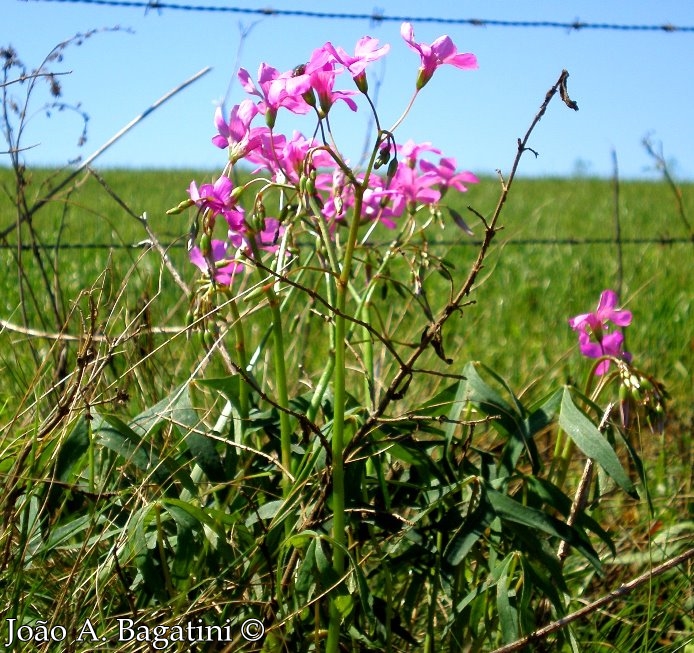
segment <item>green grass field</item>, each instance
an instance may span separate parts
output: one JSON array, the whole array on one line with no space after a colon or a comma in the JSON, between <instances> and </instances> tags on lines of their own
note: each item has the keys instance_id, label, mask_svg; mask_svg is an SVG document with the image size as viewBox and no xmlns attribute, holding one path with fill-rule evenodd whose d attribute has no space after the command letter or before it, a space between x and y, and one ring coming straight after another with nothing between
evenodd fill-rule
<instances>
[{"instance_id":1,"label":"green grass field","mask_svg":"<svg viewBox=\"0 0 694 653\"><path fill-rule=\"evenodd\" d=\"M646 427L636 445L651 483L652 514L646 504L609 492L592 514L613 536L618 556L608 557L602 579L574 562L572 588L587 602L691 544L692 521L694 401L692 374L694 367L694 242L685 221L694 222L694 185L683 186L683 218L671 190L663 183L621 182L618 207L622 246L615 245L615 193L612 182L587 179L517 179L501 217L501 226L468 305L444 326L444 350L453 362L444 368L432 351L419 362L458 375L469 360L479 360L496 371L524 399L539 398L556 382L583 385L590 366L580 354L567 318L594 309L602 289L620 290L621 304L635 315L625 337L636 366L662 381L671 396L665 435L651 435ZM150 407L188 380L204 354L195 339L187 340L181 332L189 302L156 252L140 244L148 237L141 224L114 199L115 194L136 216L146 212L150 227L186 283L192 284L197 272L188 262L184 244L190 216L165 216L165 211L185 198L189 180L208 181L213 174L190 171L101 171L111 195L93 177L86 177L68 193L63 192L36 214L32 227L42 247L36 251L19 247L32 241L27 225L12 230L17 213L12 201L14 178L9 170L0 169L0 232L7 234L1 242L0 361L0 444L3 455L16 456L25 438L54 436L49 426L63 387L52 388L65 372L79 367L79 359L92 354L82 347L87 332L111 351L97 378L81 381L74 417L89 406L125 421ZM690 627L691 573L673 571L593 617L576 635L587 650L681 651ZM292 327L291 314L307 315L312 306L299 295L287 310L287 364L290 369L310 372L323 367L328 345L314 337L319 329L302 332ZM451 223L433 228L430 254L453 263L457 275L464 278L477 252L474 242ZM391 295L374 302L375 321L403 348L419 338L412 330L413 301L404 312ZM465 195L449 199L481 238L483 231L466 205L486 216L493 212L500 191L498 179L485 179ZM71 608L59 585L44 592L40 574L20 557L9 579L26 575L40 603ZM434 311L446 303L450 287L431 265L423 283ZM68 543L51 573L62 580L68 572L90 588L92 570L71 568L73 549ZM46 171L27 173L29 205L58 182ZM269 318L259 310L247 316L250 339L258 341ZM408 285L409 269L405 257L392 265L391 274ZM118 341L119 334L138 326L164 329ZM198 377L223 374L223 365L215 359ZM60 510L82 509L75 495ZM11 463L0 457L0 472L8 479ZM433 387L413 387L408 393L425 396ZM23 536L30 560L32 542L25 525ZM386 241L387 230L374 232L373 242ZM69 430L66 423L55 439L66 440ZM53 460L28 461L41 470ZM6 584L19 596L21 582ZM54 451L44 440L37 451ZM75 341L53 337L60 330ZM259 378L271 378L269 364ZM580 459L570 473L581 471ZM79 531L66 534L78 541Z\"/></svg>"},{"instance_id":2,"label":"green grass field","mask_svg":"<svg viewBox=\"0 0 694 653\"><path fill-rule=\"evenodd\" d=\"M614 238L614 195L611 182L585 179L517 180L501 220L504 230L500 233L473 295L476 304L453 320L446 333L448 349L460 365L473 358L491 365L520 391L549 374L561 379L579 377L584 369L566 318L592 308L603 288L618 289L618 255L615 243L583 244L579 241ZM694 269L691 242L660 244L664 239L691 237L678 215L674 197L664 183L621 183L619 209L622 239L652 242L623 243L622 304L634 313L633 325L628 329L627 344L641 367L663 380L673 398L671 409L684 424L692 419L692 371L694 359ZM91 178L82 187L42 208L33 225L42 243L65 247L41 252L47 266L56 261L63 305L67 308L80 291L95 283L107 268L105 293L115 293L123 279L127 279L125 298L117 304L120 311L135 311L138 300L153 299L150 310L152 325L182 325L187 303L155 252L132 246L146 238L146 232ZM137 214L147 212L152 229L164 245L175 244L169 251L173 263L189 283L195 271L187 262L182 238L188 229L187 216L165 216L165 211L183 198L190 179L203 180L211 175L189 171L106 171L103 176L114 192ZM11 403L31 374L32 363L21 355L27 339L7 330L0 333L4 378L17 380L18 386L7 382L0 392ZM12 231L0 253L3 273L1 310L4 319L22 326L16 262L16 233ZM453 262L462 275L477 250L453 225L436 236L445 244L433 248L432 252ZM484 215L492 211L499 189L498 181L488 178L455 203L462 212L468 203ZM54 331L46 298L38 295L37 309L29 310L26 320L29 327ZM0 204L0 229L11 227L15 211L6 194ZM22 253L31 287L40 289L37 266L30 252ZM686 213L694 216L694 188L685 187L683 194ZM36 172L29 190L41 188L48 175ZM13 182L9 171L1 170L0 182L5 188ZM106 245L99 249L69 249L92 244ZM445 285L434 284L430 293L445 292Z\"/></svg>"}]
</instances>

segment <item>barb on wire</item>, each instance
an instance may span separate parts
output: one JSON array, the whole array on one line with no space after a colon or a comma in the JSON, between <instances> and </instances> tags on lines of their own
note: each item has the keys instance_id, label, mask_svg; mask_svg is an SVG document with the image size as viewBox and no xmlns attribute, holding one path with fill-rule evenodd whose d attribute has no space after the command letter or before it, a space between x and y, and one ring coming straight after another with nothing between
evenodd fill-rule
<instances>
[{"instance_id":1,"label":"barb on wire","mask_svg":"<svg viewBox=\"0 0 694 653\"><path fill-rule=\"evenodd\" d=\"M668 33L683 32L690 33L694 32L694 26L679 26L668 23L660 24L625 24L586 22L577 19L571 22L503 20L468 18L448 18L428 16L411 16L387 15L380 10L375 10L371 13L351 13L282 9L274 9L270 7L256 8L247 8L224 6L212 6L185 4L155 0L32 0L36 2L55 2L87 4L116 7L139 8L148 11L154 9L160 13L165 9L182 11L251 14L263 16L293 17L350 20L368 20L372 23L395 22L406 22L431 23L451 25L466 25L476 27L549 28L561 29L571 31L588 30L657 32Z\"/></svg>"}]
</instances>

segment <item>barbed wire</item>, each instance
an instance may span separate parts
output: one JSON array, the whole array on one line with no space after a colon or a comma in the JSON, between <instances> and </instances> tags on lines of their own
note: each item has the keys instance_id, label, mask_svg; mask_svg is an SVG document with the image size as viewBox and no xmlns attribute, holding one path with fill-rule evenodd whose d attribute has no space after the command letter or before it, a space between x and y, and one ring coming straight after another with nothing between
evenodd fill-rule
<instances>
[{"instance_id":1,"label":"barbed wire","mask_svg":"<svg viewBox=\"0 0 694 653\"><path fill-rule=\"evenodd\" d=\"M351 13L274 9L270 7L260 8L247 8L223 6L197 5L162 2L158 0L31 0L35 2L51 2L81 4L100 6L135 8L160 11L165 10L246 14L265 16L294 17L343 20L367 20L373 23L398 22L432 23L450 25L467 25L477 27L550 28L570 30L599 30L680 33L694 33L694 26L679 26L668 23L660 24L625 24L586 22L577 19L572 22L503 20L468 18L449 18L426 16L408 16L388 15L378 9L370 13Z\"/></svg>"},{"instance_id":2,"label":"barbed wire","mask_svg":"<svg viewBox=\"0 0 694 653\"><path fill-rule=\"evenodd\" d=\"M659 237L623 238L617 239L613 237L597 238L581 238L567 237L555 239L510 239L502 243L503 247L512 246L524 247L537 246L583 246L606 245L640 245L651 244L669 246L679 244L694 244L694 237ZM140 250L149 248L154 245L148 240L135 243L118 243L114 244L104 243L46 243L36 246L32 244L24 244L0 243L0 250L28 251L37 248L46 251L58 249L59 250ZM431 242L434 247L479 246L482 241L477 239L445 240ZM187 246L185 242L179 241L161 245L165 249L182 249Z\"/></svg>"}]
</instances>

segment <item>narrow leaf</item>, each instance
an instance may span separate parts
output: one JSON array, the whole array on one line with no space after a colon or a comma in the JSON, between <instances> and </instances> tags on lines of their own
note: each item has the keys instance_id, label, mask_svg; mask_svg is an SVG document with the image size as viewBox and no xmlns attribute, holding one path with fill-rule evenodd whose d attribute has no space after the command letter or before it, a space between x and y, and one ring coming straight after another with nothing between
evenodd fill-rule
<instances>
[{"instance_id":1,"label":"narrow leaf","mask_svg":"<svg viewBox=\"0 0 694 653\"><path fill-rule=\"evenodd\" d=\"M582 452L588 457L594 459L615 482L626 492L634 498L639 498L633 484L628 477L615 452L598 428L574 405L568 386L564 391L559 419L559 425L571 438Z\"/></svg>"}]
</instances>

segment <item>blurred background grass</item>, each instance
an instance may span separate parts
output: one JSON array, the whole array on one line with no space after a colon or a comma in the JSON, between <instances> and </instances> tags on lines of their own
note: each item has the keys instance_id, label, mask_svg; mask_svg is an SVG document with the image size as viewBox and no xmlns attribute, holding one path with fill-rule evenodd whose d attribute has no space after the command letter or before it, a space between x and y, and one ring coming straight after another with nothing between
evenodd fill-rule
<instances>
[{"instance_id":1,"label":"blurred background grass","mask_svg":"<svg viewBox=\"0 0 694 653\"><path fill-rule=\"evenodd\" d=\"M620 289L617 248L613 242L582 244L578 241L615 238L615 196L612 181L588 179L521 179L517 179L501 218L502 227L471 297L476 303L451 319L445 330L446 353L459 369L469 359L481 360L507 379L517 391L554 379L582 381L588 366L579 356L567 318L593 309L603 288L621 290L621 304L632 311L635 319L627 334L627 344L638 366L663 380L672 396L672 407L680 422L691 423L693 414L692 371L694 359L694 269L691 237L679 215L673 192L663 183L621 182L619 190L619 212L622 240L623 280ZM104 296L113 298L125 279L125 293L118 303L121 320L150 300L148 320L155 326L182 326L188 303L156 252L136 245L148 236L138 221L128 215L94 178L87 177L73 192L61 194L36 214L34 227L44 245L61 245L61 249L44 249L42 258L55 263L66 311L80 292L100 279L105 269ZM196 276L188 262L184 244L190 215L166 216L164 212L184 198L191 179L201 182L212 179L212 173L196 171L107 170L101 173L110 188L137 214L147 212L149 224L188 283ZM10 404L29 386L35 364L23 354L28 337L4 328L0 333L0 365L3 375L2 398ZM2 244L1 317L14 324L23 324L17 268L17 230L13 230ZM474 242L450 222L444 230L433 226L431 253L453 263L459 276L466 273L477 252ZM499 191L499 180L485 179L466 194L445 198L482 235L468 204L485 216L493 211ZM194 346L180 346L178 338L174 356L159 365L161 390L180 368L186 375L199 355ZM52 331L49 306L38 279L27 284L38 291L37 308L28 312L26 326ZM4 168L0 173L0 183L5 190L0 201L0 229L6 230L16 218L11 200L12 172ZM425 285L432 308L444 304L449 290L446 281L433 271ZM28 196L39 198L56 178L48 171L33 171L29 176ZM684 211L694 215L694 188L683 188ZM29 251L21 253L30 280L39 273ZM384 241L389 235L385 229L373 237ZM407 323L397 325L398 334L407 333ZM168 336L155 336L156 344L164 344ZM407 277L407 266L393 267ZM684 242L664 243L669 238L681 238Z\"/></svg>"}]
</instances>

